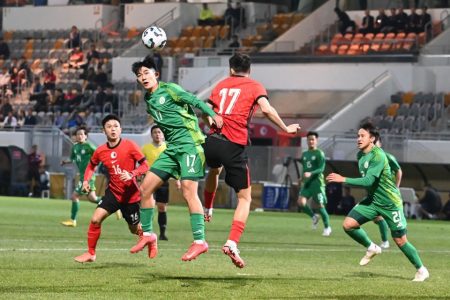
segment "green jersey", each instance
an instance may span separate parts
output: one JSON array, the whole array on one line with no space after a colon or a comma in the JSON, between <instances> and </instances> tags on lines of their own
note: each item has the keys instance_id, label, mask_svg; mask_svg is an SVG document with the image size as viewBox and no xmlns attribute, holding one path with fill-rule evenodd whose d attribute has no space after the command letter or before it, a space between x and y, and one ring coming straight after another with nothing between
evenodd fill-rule
<instances>
[{"instance_id":1,"label":"green jersey","mask_svg":"<svg viewBox=\"0 0 450 300\"><path fill-rule=\"evenodd\" d=\"M80 178L82 179L83 177L87 166L90 161L91 157L96 149L93 145L88 142L84 142L86 143L76 143L72 148L72 150L70 158L71 161L76 164L79 170L80 174Z\"/></svg>"},{"instance_id":2,"label":"green jersey","mask_svg":"<svg viewBox=\"0 0 450 300\"><path fill-rule=\"evenodd\" d=\"M380 207L389 209L395 207L399 208L402 207L402 199L399 191L392 176L391 170L385 152L380 148L375 145L369 153L359 152L357 156L359 170L362 177L360 178L346 178L345 183L356 186L364 187L368 192L367 200L372 202L376 205Z\"/></svg>"},{"instance_id":3,"label":"green jersey","mask_svg":"<svg viewBox=\"0 0 450 300\"><path fill-rule=\"evenodd\" d=\"M311 177L304 179L304 187L307 188L311 186L321 187L325 186L324 178L323 173L325 169L325 156L322 150L318 149L313 150L308 150L304 152L301 159L303 168L303 173L307 172L311 172Z\"/></svg>"},{"instance_id":4,"label":"green jersey","mask_svg":"<svg viewBox=\"0 0 450 300\"><path fill-rule=\"evenodd\" d=\"M168 149L185 145L198 145L204 143L205 138L199 127L198 120L192 106L199 108L204 113L212 117L215 116L214 111L205 103L192 94L185 91L179 85L172 83L159 82L159 87L155 92L146 94L145 99L147 106L147 112L150 114L161 129L164 135Z\"/></svg>"}]
</instances>

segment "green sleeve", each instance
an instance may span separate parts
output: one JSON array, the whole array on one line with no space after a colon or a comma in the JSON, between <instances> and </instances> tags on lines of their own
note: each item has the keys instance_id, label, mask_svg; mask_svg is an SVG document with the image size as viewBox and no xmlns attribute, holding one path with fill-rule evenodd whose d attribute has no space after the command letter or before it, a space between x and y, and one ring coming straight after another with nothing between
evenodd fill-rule
<instances>
[{"instance_id":1,"label":"green sleeve","mask_svg":"<svg viewBox=\"0 0 450 300\"><path fill-rule=\"evenodd\" d=\"M394 156L392 154L386 153L387 158L392 171L395 173L399 170L401 169L401 168L398 162Z\"/></svg>"},{"instance_id":2,"label":"green sleeve","mask_svg":"<svg viewBox=\"0 0 450 300\"><path fill-rule=\"evenodd\" d=\"M194 95L193 94L186 91L179 86L174 84L169 85L170 93L171 93L174 99L174 100L183 102L184 103L191 105L199 109L204 113L213 118L216 114L205 102L199 99Z\"/></svg>"},{"instance_id":3,"label":"green sleeve","mask_svg":"<svg viewBox=\"0 0 450 300\"><path fill-rule=\"evenodd\" d=\"M318 168L311 171L312 176L313 175L317 175L323 173L325 169L325 158L323 152L321 152L321 154L318 159L318 164L319 164Z\"/></svg>"},{"instance_id":4,"label":"green sleeve","mask_svg":"<svg viewBox=\"0 0 450 300\"><path fill-rule=\"evenodd\" d=\"M96 148L92 143L88 143L89 147L89 148L91 151L91 157L94 152L95 152Z\"/></svg>"},{"instance_id":5,"label":"green sleeve","mask_svg":"<svg viewBox=\"0 0 450 300\"><path fill-rule=\"evenodd\" d=\"M385 161L385 157L384 157L379 153L375 153L373 157L370 161L369 166L367 172L365 176L361 178L345 178L345 183L349 184L354 186L369 187L375 182L377 178L379 178L384 168Z\"/></svg>"}]
</instances>

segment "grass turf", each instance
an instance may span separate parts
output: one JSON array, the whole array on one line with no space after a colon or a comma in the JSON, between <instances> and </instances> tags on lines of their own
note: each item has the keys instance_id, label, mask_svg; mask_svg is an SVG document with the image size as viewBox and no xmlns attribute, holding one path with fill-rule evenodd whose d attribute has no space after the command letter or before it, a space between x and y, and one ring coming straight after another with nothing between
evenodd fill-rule
<instances>
[{"instance_id":1,"label":"grass turf","mask_svg":"<svg viewBox=\"0 0 450 300\"><path fill-rule=\"evenodd\" d=\"M0 296L4 299L147 299L369 299L450 299L450 291L448 287L450 252L449 223L438 221L409 221L409 239L420 252L421 256L431 275L430 279L423 283L410 282L416 270L391 241L391 248L378 257L366 267L360 267L358 263L365 250L350 239L341 228L342 216L331 216L332 236L321 237L321 225L317 231L311 230L311 221L304 214L267 212L252 213L240 245L241 254L248 266L238 270L220 250L227 237L232 217L232 210L215 210L212 223L207 224L207 237L210 247L210 251L191 262L182 262L181 257L192 241L187 207L170 206L168 212L168 242L162 240L159 244L160 251L157 259L149 260L145 251L131 256L128 249L135 244L136 237L130 234L124 220L117 221L114 214L104 222L101 237L97 246L97 262L89 264L77 264L72 258L86 251L86 235L88 223L95 206L85 201L81 203L77 228L65 228L59 223L70 216L70 201L0 197ZM377 225L371 223L364 226L375 242L380 243ZM158 233L158 226L155 221L154 229Z\"/></svg>"}]
</instances>

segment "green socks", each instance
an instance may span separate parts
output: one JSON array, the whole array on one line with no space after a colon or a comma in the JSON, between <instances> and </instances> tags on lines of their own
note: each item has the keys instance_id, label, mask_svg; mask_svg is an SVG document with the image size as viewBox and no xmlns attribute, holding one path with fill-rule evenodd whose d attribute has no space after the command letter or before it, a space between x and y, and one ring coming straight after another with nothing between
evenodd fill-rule
<instances>
[{"instance_id":1,"label":"green socks","mask_svg":"<svg viewBox=\"0 0 450 300\"><path fill-rule=\"evenodd\" d=\"M148 233L153 231L153 220L154 208L140 208L140 216L142 228L142 231Z\"/></svg>"},{"instance_id":2,"label":"green socks","mask_svg":"<svg viewBox=\"0 0 450 300\"><path fill-rule=\"evenodd\" d=\"M77 219L77 215L80 207L80 205L79 201L72 201L71 212L71 218L72 220L76 220Z\"/></svg>"},{"instance_id":3,"label":"green socks","mask_svg":"<svg viewBox=\"0 0 450 300\"><path fill-rule=\"evenodd\" d=\"M360 228L355 228L357 229L352 229L348 231L346 229L345 231L351 238L360 244L367 248L371 245L372 242L364 230Z\"/></svg>"},{"instance_id":4,"label":"green socks","mask_svg":"<svg viewBox=\"0 0 450 300\"><path fill-rule=\"evenodd\" d=\"M383 219L379 221L375 221L376 224L378 224L381 237L381 240L384 242L388 240L388 227L387 222Z\"/></svg>"},{"instance_id":5,"label":"green socks","mask_svg":"<svg viewBox=\"0 0 450 300\"><path fill-rule=\"evenodd\" d=\"M298 210L300 213L303 209L304 214L305 213L312 218L314 216L314 212L311 209L308 204L304 204L306 205L302 207L300 206L299 206Z\"/></svg>"},{"instance_id":6,"label":"green socks","mask_svg":"<svg viewBox=\"0 0 450 300\"><path fill-rule=\"evenodd\" d=\"M328 228L329 226L329 216L326 210L326 207L325 209L324 207L319 209L319 212L322 218L324 226L324 228Z\"/></svg>"},{"instance_id":7,"label":"green socks","mask_svg":"<svg viewBox=\"0 0 450 300\"><path fill-rule=\"evenodd\" d=\"M205 240L205 231L204 214L192 213L190 216L190 222L194 240Z\"/></svg>"},{"instance_id":8,"label":"green socks","mask_svg":"<svg viewBox=\"0 0 450 300\"><path fill-rule=\"evenodd\" d=\"M400 249L405 255L412 264L418 269L423 266L422 262L416 249L411 243L407 242L402 246L398 248L400 248Z\"/></svg>"}]
</instances>

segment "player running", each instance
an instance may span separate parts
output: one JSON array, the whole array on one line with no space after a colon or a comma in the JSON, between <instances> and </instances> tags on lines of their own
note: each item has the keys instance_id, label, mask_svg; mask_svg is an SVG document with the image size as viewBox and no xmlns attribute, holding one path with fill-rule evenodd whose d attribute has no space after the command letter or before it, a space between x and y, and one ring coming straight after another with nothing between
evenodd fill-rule
<instances>
[{"instance_id":1,"label":"player running","mask_svg":"<svg viewBox=\"0 0 450 300\"><path fill-rule=\"evenodd\" d=\"M78 168L80 175L79 181L72 195L71 217L69 220L61 222L62 225L69 227L76 227L77 223L77 217L80 206L79 199L81 195L87 195L88 200L93 203L98 203L102 197L96 197L95 176L94 174L88 183L90 187L89 192L84 192L82 188L84 174L87 166L96 148L92 144L87 141L88 135L88 131L85 126L81 126L76 129L75 134L76 143L72 148L70 158L70 160L61 160L61 166L71 163L75 163Z\"/></svg>"},{"instance_id":2,"label":"player running","mask_svg":"<svg viewBox=\"0 0 450 300\"><path fill-rule=\"evenodd\" d=\"M327 199L325 189L325 183L323 173L325 169L325 156L322 150L317 148L318 138L319 136L317 132L311 131L307 133L308 150L303 153L301 159L303 170L303 175L302 177L303 185L299 193L298 199L299 211L302 209L306 214L312 218L313 226L315 230L319 219L312 209L318 210L321 216L324 225L323 236L330 236L332 231L329 222L329 216L325 207L327 202ZM308 198L312 198L312 208L307 204Z\"/></svg>"},{"instance_id":3,"label":"player running","mask_svg":"<svg viewBox=\"0 0 450 300\"><path fill-rule=\"evenodd\" d=\"M416 267L417 271L413 281L425 281L429 276L429 272L423 264L415 247L407 240L406 231L407 224L403 212L403 207L401 195L392 177L390 168L386 155L383 150L375 145L379 133L371 123L365 123L359 128L357 141L359 150L357 157L359 169L362 176L361 178L347 178L335 173L331 173L326 178L328 182L346 183L350 185L364 187L368 192L368 196L352 209L344 220L343 227L346 233L357 242L367 248L367 252L360 262L362 266L367 265L376 255L381 253L382 249L377 245L372 242L366 233L360 226L378 216L382 216L388 224L394 241L411 263Z\"/></svg>"},{"instance_id":4,"label":"player running","mask_svg":"<svg viewBox=\"0 0 450 300\"><path fill-rule=\"evenodd\" d=\"M295 134L300 128L299 124L293 124L286 126L274 108L270 105L265 88L255 80L249 78L251 62L248 55L238 53L229 58L230 76L217 84L211 94L209 101L215 112L223 117L223 127L219 128L209 120L211 128L205 144L205 152L207 165L211 168L206 179L204 195L205 203L205 220L209 221L212 215L213 203L218 184L218 178L223 166L226 173L224 181L236 191L238 198L238 202L228 239L222 249L223 253L229 256L234 264L241 269L245 266L244 260L240 257L237 245L244 230L250 210L251 196L250 173L248 167L248 160L246 149L249 140L248 127L250 120L255 109L259 105L266 118L285 132Z\"/></svg>"},{"instance_id":5,"label":"player running","mask_svg":"<svg viewBox=\"0 0 450 300\"><path fill-rule=\"evenodd\" d=\"M189 208L191 228L194 241L182 257L182 261L189 261L194 259L199 255L208 251L208 245L205 239L205 230L202 205L197 194L198 180L204 177L204 167L205 157L203 149L204 137L198 125L198 120L192 107L196 107L213 119L215 124L220 128L222 124L222 118L218 115L206 104L192 94L185 91L179 86L173 83L158 82L159 73L152 57L148 56L143 61L135 62L132 66L132 70L141 86L147 91L144 99L147 105L147 110L164 134L167 144L167 148L153 164L140 186L142 198L141 203L141 215L143 235L139 242L129 251L133 253L139 252L147 245L153 246L156 242L156 236L152 231L152 224L155 202L153 196L154 192L166 181L171 177L181 180L181 190Z\"/></svg>"},{"instance_id":6,"label":"player running","mask_svg":"<svg viewBox=\"0 0 450 300\"><path fill-rule=\"evenodd\" d=\"M391 153L385 152L391 171L392 176L396 184L399 189L402 177L402 172L401 168L396 159ZM390 246L388 239L388 233L389 229L386 221L380 215L374 219L374 223L378 225L382 241L380 245L381 249L388 249ZM382 147L381 137L379 136L377 137L376 146Z\"/></svg>"},{"instance_id":7,"label":"player running","mask_svg":"<svg viewBox=\"0 0 450 300\"><path fill-rule=\"evenodd\" d=\"M102 121L103 129L107 138L107 142L98 148L93 154L84 174L83 187L84 191L90 191L90 186L89 181L92 177L96 166L101 163L105 166L109 174L110 178L108 186L106 190L105 195L99 203L91 219L87 235L88 237L88 251L81 255L74 258L77 262L83 263L88 262L94 262L96 259L96 247L98 239L100 238L102 222L111 214L120 209L124 218L128 224L130 232L134 234L141 235L139 209L140 193L136 181L136 177L145 174L149 168L144 157L136 143L121 138L121 126L120 119L114 115L108 115ZM156 256L157 252L157 248L152 249L152 255ZM136 163L140 165L136 169Z\"/></svg>"}]
</instances>

